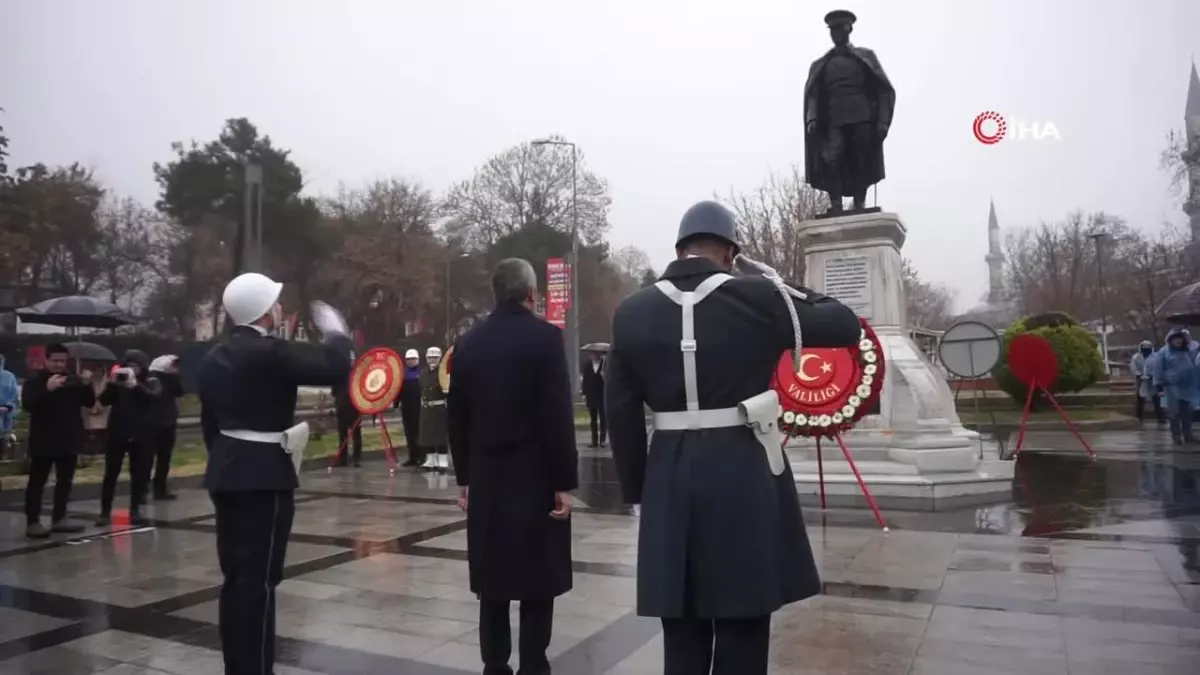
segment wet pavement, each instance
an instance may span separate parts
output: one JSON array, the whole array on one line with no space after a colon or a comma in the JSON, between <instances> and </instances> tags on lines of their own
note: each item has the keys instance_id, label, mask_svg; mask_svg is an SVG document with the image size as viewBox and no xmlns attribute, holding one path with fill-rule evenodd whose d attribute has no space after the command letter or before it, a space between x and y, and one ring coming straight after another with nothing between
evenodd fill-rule
<instances>
[{"instance_id":1,"label":"wet pavement","mask_svg":"<svg viewBox=\"0 0 1200 675\"><path fill-rule=\"evenodd\" d=\"M1089 435L1098 456L1093 462L1069 433L1032 433L1019 460L1011 498L997 504L945 512L884 512L893 531L883 534L867 511L806 509L805 516L825 584L825 594L780 611L773 621L772 672L777 675L1193 674L1200 666L1200 446L1176 448L1157 429ZM394 673L449 675L480 672L476 601L466 589L465 526L451 478L403 473L389 477L383 462L369 462L360 469L306 473L299 495L284 584L279 588L280 675ZM0 518L0 673L205 675L222 672L215 619L219 583L211 506L204 492L188 487L178 501L150 506L151 526L133 529L118 519L113 528L35 544L25 540L18 502L6 494ZM553 672L569 675L649 675L663 672L658 622L634 614L637 521L620 503L614 469L605 449L581 451L581 509L574 517L575 589L556 603ZM83 492L71 511L82 517L98 513L98 502Z\"/></svg>"}]
</instances>

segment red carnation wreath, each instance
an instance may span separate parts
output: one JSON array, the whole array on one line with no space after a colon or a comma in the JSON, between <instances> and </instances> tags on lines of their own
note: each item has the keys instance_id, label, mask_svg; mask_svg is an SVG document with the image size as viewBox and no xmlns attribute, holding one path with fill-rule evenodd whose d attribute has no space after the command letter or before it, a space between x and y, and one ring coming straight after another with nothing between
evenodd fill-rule
<instances>
[{"instance_id":1,"label":"red carnation wreath","mask_svg":"<svg viewBox=\"0 0 1200 675\"><path fill-rule=\"evenodd\" d=\"M849 430L870 411L881 394L885 371L884 355L880 341L866 320L860 318L861 334L856 346L844 348L803 348L797 368L791 350L782 353L772 384L779 395L782 411L779 421L780 429L789 436L832 437Z\"/></svg>"}]
</instances>

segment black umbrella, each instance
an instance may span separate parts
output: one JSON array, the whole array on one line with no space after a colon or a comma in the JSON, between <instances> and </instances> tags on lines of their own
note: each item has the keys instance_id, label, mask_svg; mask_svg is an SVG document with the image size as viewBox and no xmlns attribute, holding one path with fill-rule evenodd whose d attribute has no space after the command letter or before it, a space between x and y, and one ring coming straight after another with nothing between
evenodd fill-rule
<instances>
[{"instance_id":1,"label":"black umbrella","mask_svg":"<svg viewBox=\"0 0 1200 675\"><path fill-rule=\"evenodd\" d=\"M69 356L77 361L90 361L113 362L117 361L116 355L110 350L102 345L89 342L73 342L65 344Z\"/></svg>"},{"instance_id":2,"label":"black umbrella","mask_svg":"<svg viewBox=\"0 0 1200 675\"><path fill-rule=\"evenodd\" d=\"M64 296L43 301L31 306L17 310L16 314L23 322L64 327L113 328L134 323L133 319L113 303L87 296Z\"/></svg>"},{"instance_id":3,"label":"black umbrella","mask_svg":"<svg viewBox=\"0 0 1200 675\"><path fill-rule=\"evenodd\" d=\"M1164 320L1173 323L1188 325L1200 325L1200 281L1179 289L1170 294L1157 308L1156 314Z\"/></svg>"}]
</instances>

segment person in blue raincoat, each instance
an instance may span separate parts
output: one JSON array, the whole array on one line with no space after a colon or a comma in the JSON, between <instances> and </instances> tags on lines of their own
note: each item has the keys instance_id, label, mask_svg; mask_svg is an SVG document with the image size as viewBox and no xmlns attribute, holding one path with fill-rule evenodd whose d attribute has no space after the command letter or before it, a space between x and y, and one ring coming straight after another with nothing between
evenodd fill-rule
<instances>
[{"instance_id":1,"label":"person in blue raincoat","mask_svg":"<svg viewBox=\"0 0 1200 675\"><path fill-rule=\"evenodd\" d=\"M1153 384L1152 370L1154 349L1152 342L1145 340L1140 343L1138 351L1133 355L1130 364L1130 371L1133 378L1136 390L1136 399L1135 414L1140 423L1144 420L1144 409L1147 401L1151 401L1157 421L1161 424L1165 421L1164 413L1161 403Z\"/></svg>"},{"instance_id":2,"label":"person in blue raincoat","mask_svg":"<svg viewBox=\"0 0 1200 675\"><path fill-rule=\"evenodd\" d=\"M1153 385L1163 397L1163 405L1169 417L1171 434L1174 442L1179 445L1185 442L1195 442L1192 430L1193 411L1197 402L1197 394L1200 389L1200 368L1197 364L1196 355L1193 351L1190 335L1186 329L1176 327L1168 333L1165 346L1152 359Z\"/></svg>"},{"instance_id":3,"label":"person in blue raincoat","mask_svg":"<svg viewBox=\"0 0 1200 675\"><path fill-rule=\"evenodd\" d=\"M20 390L15 375L6 369L4 356L0 354L0 444L7 444L10 435L14 427L16 413L19 407Z\"/></svg>"}]
</instances>

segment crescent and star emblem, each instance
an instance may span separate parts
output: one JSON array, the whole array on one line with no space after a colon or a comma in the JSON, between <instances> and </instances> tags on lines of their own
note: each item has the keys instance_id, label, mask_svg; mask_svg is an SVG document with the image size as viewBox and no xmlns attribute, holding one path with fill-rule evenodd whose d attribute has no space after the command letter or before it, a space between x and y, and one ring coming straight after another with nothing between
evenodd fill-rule
<instances>
[{"instance_id":1,"label":"crescent and star emblem","mask_svg":"<svg viewBox=\"0 0 1200 675\"><path fill-rule=\"evenodd\" d=\"M798 380L805 383L815 382L819 379L823 379L831 373L833 368L830 362L822 360L819 369L821 375L815 376L809 375L807 371L807 365L810 359L820 359L816 354L802 354L796 374Z\"/></svg>"}]
</instances>

